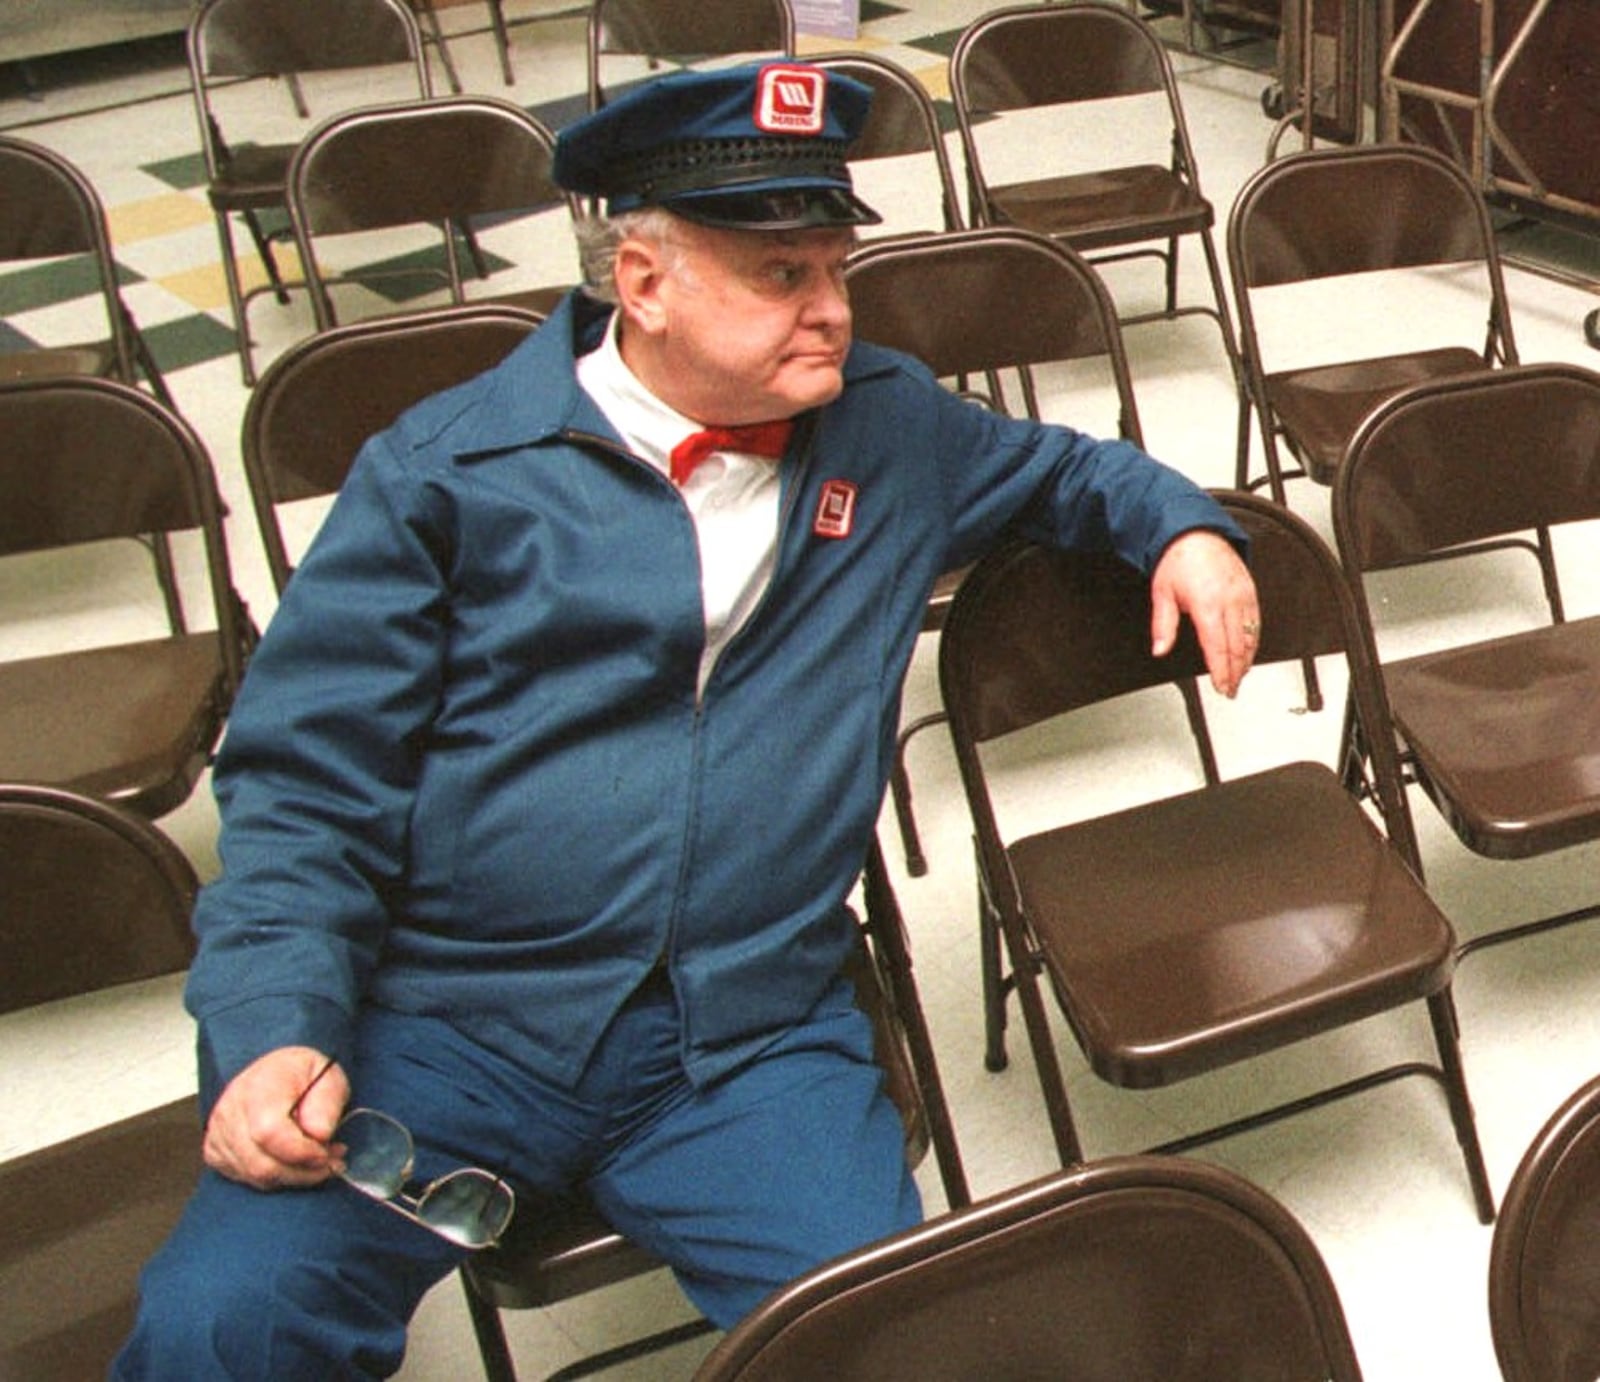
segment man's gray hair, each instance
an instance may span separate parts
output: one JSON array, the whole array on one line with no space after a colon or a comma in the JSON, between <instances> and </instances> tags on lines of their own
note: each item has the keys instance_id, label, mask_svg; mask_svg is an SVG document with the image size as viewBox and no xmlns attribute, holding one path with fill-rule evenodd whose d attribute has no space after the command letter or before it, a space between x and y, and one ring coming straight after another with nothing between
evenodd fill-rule
<instances>
[{"instance_id":1,"label":"man's gray hair","mask_svg":"<svg viewBox=\"0 0 1600 1382\"><path fill-rule=\"evenodd\" d=\"M676 218L661 207L648 207L611 217L596 215L582 217L575 226L584 282L594 295L614 305L617 301L614 272L617 251L624 240L631 237L646 238L672 250L671 228Z\"/></svg>"}]
</instances>

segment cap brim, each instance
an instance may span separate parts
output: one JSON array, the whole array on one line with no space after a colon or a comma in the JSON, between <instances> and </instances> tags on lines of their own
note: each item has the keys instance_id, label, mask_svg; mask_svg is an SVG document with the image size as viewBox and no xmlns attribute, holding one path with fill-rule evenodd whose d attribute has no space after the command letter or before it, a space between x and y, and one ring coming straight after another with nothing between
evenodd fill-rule
<instances>
[{"instance_id":1,"label":"cap brim","mask_svg":"<svg viewBox=\"0 0 1600 1382\"><path fill-rule=\"evenodd\" d=\"M666 209L701 224L721 228L775 231L880 224L883 218L849 190L835 185L824 186L727 189L680 195L659 203Z\"/></svg>"}]
</instances>

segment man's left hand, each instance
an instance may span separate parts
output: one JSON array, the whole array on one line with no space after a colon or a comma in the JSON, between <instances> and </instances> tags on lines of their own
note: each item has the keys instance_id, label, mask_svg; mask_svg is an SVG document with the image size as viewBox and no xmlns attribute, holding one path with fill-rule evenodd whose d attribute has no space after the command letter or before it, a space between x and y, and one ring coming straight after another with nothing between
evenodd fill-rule
<instances>
[{"instance_id":1,"label":"man's left hand","mask_svg":"<svg viewBox=\"0 0 1600 1382\"><path fill-rule=\"evenodd\" d=\"M1172 650L1182 615L1187 614L1194 626L1214 688L1231 699L1253 661L1259 640L1260 614L1254 582L1234 547L1219 534L1208 530L1194 530L1180 535L1166 547L1151 577L1152 613L1151 630L1153 654L1162 657Z\"/></svg>"}]
</instances>

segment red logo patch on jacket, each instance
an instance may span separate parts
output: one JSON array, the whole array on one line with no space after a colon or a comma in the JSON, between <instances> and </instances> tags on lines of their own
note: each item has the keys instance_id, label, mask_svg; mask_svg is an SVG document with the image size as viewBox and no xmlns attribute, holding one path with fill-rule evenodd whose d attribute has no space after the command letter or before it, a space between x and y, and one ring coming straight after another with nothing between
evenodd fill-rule
<instances>
[{"instance_id":1,"label":"red logo patch on jacket","mask_svg":"<svg viewBox=\"0 0 1600 1382\"><path fill-rule=\"evenodd\" d=\"M813 527L816 536L832 539L848 538L852 528L858 489L853 482L840 479L829 479L822 486Z\"/></svg>"}]
</instances>

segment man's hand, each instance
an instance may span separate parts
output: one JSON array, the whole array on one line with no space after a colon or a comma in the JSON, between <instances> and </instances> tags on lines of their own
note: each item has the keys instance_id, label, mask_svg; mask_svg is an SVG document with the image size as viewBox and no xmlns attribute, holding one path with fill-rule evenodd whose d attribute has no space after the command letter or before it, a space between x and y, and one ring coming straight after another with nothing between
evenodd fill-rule
<instances>
[{"instance_id":1,"label":"man's hand","mask_svg":"<svg viewBox=\"0 0 1600 1382\"><path fill-rule=\"evenodd\" d=\"M1206 530L1194 530L1181 535L1168 545L1151 576L1152 612L1152 650L1155 656L1166 656L1176 641L1181 615L1187 614L1193 623L1214 688L1231 699L1254 658L1260 635L1260 615L1254 581L1234 548L1222 535Z\"/></svg>"},{"instance_id":2,"label":"man's hand","mask_svg":"<svg viewBox=\"0 0 1600 1382\"><path fill-rule=\"evenodd\" d=\"M345 1073L325 1055L309 1047L285 1047L269 1052L245 1068L229 1083L214 1106L204 1135L203 1154L207 1165L229 1178L262 1190L318 1184L338 1170L338 1150L331 1141L350 1094Z\"/></svg>"}]
</instances>

